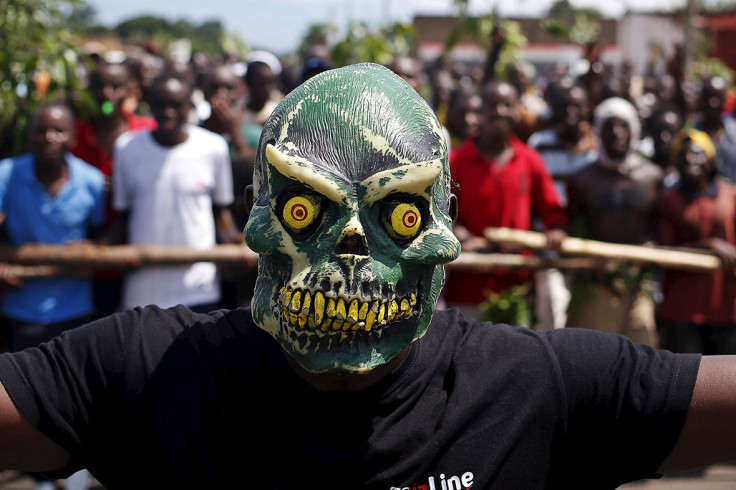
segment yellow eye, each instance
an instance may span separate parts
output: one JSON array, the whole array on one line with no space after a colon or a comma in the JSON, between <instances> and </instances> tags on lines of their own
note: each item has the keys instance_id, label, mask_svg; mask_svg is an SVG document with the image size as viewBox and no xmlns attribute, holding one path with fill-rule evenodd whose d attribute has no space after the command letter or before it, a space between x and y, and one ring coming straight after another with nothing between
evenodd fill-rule
<instances>
[{"instance_id":1,"label":"yellow eye","mask_svg":"<svg viewBox=\"0 0 736 490\"><path fill-rule=\"evenodd\" d=\"M421 215L417 206L410 203L398 203L391 212L390 219L391 229L397 238L405 239L413 237L419 230L421 225Z\"/></svg>"},{"instance_id":2,"label":"yellow eye","mask_svg":"<svg viewBox=\"0 0 736 490\"><path fill-rule=\"evenodd\" d=\"M320 202L317 197L301 195L292 197L286 202L282 212L283 221L293 230L299 231L304 229L314 222L320 211Z\"/></svg>"}]
</instances>

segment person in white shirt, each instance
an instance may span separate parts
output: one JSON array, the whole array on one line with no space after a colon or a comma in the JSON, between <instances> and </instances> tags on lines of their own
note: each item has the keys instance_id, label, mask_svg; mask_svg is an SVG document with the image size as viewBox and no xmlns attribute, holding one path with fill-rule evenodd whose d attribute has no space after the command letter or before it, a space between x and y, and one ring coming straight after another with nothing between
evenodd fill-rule
<instances>
[{"instance_id":1,"label":"person in white shirt","mask_svg":"<svg viewBox=\"0 0 736 490\"><path fill-rule=\"evenodd\" d=\"M163 74L152 85L151 110L158 124L157 129L120 138L116 144L114 156L116 162L113 177L113 206L120 214L116 225L118 237L125 228L128 243L135 245L177 246L205 249L215 246L218 237L223 243L241 243L242 235L235 226L229 207L233 201L232 174L227 144L222 136L187 123L191 85L183 78L174 74ZM207 311L216 307L220 299L220 283L216 265L212 263L195 263L181 266L142 267L127 275L122 295L121 309L154 304L165 307L183 304L197 310Z\"/></svg>"}]
</instances>

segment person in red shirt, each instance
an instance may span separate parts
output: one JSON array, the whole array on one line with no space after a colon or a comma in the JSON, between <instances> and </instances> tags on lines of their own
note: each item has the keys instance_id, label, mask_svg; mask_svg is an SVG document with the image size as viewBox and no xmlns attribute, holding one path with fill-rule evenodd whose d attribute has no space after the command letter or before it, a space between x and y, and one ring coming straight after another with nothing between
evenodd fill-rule
<instances>
[{"instance_id":1,"label":"person in red shirt","mask_svg":"<svg viewBox=\"0 0 736 490\"><path fill-rule=\"evenodd\" d=\"M133 78L127 65L108 63L100 61L90 75L89 89L97 104L97 113L88 119L77 118L76 127L78 138L78 142L72 150L73 154L101 170L107 177L111 175L113 165L112 156L112 148L117 138L127 131L134 131L155 129L156 123L152 117L139 116L124 110L124 102L129 95Z\"/></svg>"},{"instance_id":2,"label":"person in red shirt","mask_svg":"<svg viewBox=\"0 0 736 490\"><path fill-rule=\"evenodd\" d=\"M114 221L115 213L111 205L111 177L113 166L112 149L116 140L126 133L155 129L157 125L155 119L136 115L124 110L125 101L129 97L133 78L127 65L108 63L100 60L90 75L89 89L97 105L98 111L89 119L76 118L77 144L72 148L71 153L102 171L105 177L106 205L106 228ZM96 273L94 285L94 300L97 316L106 316L113 313L119 304L122 275L116 270L101 270Z\"/></svg>"},{"instance_id":3,"label":"person in red shirt","mask_svg":"<svg viewBox=\"0 0 736 490\"><path fill-rule=\"evenodd\" d=\"M697 352L705 354L736 354L736 200L736 187L715 177L716 149L707 133L693 129L680 132L673 143L673 157L681 178L677 186L667 190L661 195L658 208L657 236L659 244L666 246L695 247L714 254L721 259L723 269L712 272L697 272L670 270L665 271L662 286L664 296L659 313L661 320L661 347L677 352Z\"/></svg>"},{"instance_id":4,"label":"person in red shirt","mask_svg":"<svg viewBox=\"0 0 736 490\"><path fill-rule=\"evenodd\" d=\"M545 223L549 248L556 249L567 235L568 218L560 204L554 183L540 155L517 138L513 132L518 96L516 89L510 83L493 81L485 86L483 92L483 123L478 137L470 139L450 152L450 164L458 202L458 214L455 224L455 232L462 245L462 251L492 251L492 246L483 236L484 229L490 227L506 227L526 230L530 229L533 212ZM492 273L453 271L449 274L444 293L447 306L457 306L477 318L479 314L478 305L485 300L488 291L501 292L514 285L528 281L532 276L526 271L498 270Z\"/></svg>"}]
</instances>

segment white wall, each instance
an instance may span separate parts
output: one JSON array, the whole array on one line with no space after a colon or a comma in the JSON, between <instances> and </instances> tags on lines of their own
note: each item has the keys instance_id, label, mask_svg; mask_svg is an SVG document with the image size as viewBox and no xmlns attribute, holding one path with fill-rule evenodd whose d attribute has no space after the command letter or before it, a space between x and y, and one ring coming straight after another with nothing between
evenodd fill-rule
<instances>
[{"instance_id":1,"label":"white wall","mask_svg":"<svg viewBox=\"0 0 736 490\"><path fill-rule=\"evenodd\" d=\"M685 34L684 25L676 24L675 17L670 15L648 14L627 12L617 25L617 40L622 59L631 61L636 74L645 75L650 69L651 60L656 59L655 52L659 51L660 57L654 67L654 75L663 75L666 61L672 57L675 45L684 43Z\"/></svg>"}]
</instances>

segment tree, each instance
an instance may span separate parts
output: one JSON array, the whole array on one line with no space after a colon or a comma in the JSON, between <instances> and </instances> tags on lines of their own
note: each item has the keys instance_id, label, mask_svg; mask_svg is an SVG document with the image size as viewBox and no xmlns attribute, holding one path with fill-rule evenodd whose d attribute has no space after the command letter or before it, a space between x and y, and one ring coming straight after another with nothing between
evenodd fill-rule
<instances>
[{"instance_id":1,"label":"tree","mask_svg":"<svg viewBox=\"0 0 736 490\"><path fill-rule=\"evenodd\" d=\"M214 56L219 56L231 50L234 45L241 44L236 40L231 38L226 34L221 21L213 19L207 20L199 24L195 24L185 19L180 19L172 22L163 18L148 15L136 17L126 20L117 25L113 30L123 41L133 41L137 42L154 40L159 46L167 46L176 39L189 39L192 44L192 51Z\"/></svg>"},{"instance_id":2,"label":"tree","mask_svg":"<svg viewBox=\"0 0 736 490\"><path fill-rule=\"evenodd\" d=\"M569 0L556 0L550 8L547 17L540 22L542 26L550 35L560 38L582 45L594 42L597 38L601 30L600 21L603 17L601 13L596 8L577 8L573 7Z\"/></svg>"},{"instance_id":3,"label":"tree","mask_svg":"<svg viewBox=\"0 0 736 490\"><path fill-rule=\"evenodd\" d=\"M0 36L2 48L0 52L0 128L0 158L19 153L25 149L26 126L30 116L40 103L53 98L62 97L70 99L80 90L80 83L76 74L79 59L73 43L80 24L69 20L81 12L89 13L83 0L0 0Z\"/></svg>"},{"instance_id":4,"label":"tree","mask_svg":"<svg viewBox=\"0 0 736 490\"><path fill-rule=\"evenodd\" d=\"M351 22L346 37L335 45L332 52L332 59L337 67L360 62L371 62L386 65L397 55L411 55L416 45L416 33L413 27L409 25L398 23L376 31L371 31L365 23Z\"/></svg>"},{"instance_id":5,"label":"tree","mask_svg":"<svg viewBox=\"0 0 736 490\"><path fill-rule=\"evenodd\" d=\"M317 45L326 46L330 46L330 39L337 31L337 26L333 23L322 23L318 24L314 24L310 25L300 44L300 52L309 46L313 46Z\"/></svg>"},{"instance_id":6,"label":"tree","mask_svg":"<svg viewBox=\"0 0 736 490\"><path fill-rule=\"evenodd\" d=\"M444 52L446 56L458 42L465 40L472 40L482 47L489 55L494 48L500 49L494 68L496 77L503 80L506 76L508 68L517 61L522 48L529 42L524 34L518 22L507 19L503 19L494 12L482 16L474 17L468 16L466 0L455 0L456 7L458 14L458 21L451 31L445 42ZM505 39L502 46L495 46L494 33L498 29L503 29L505 33Z\"/></svg>"}]
</instances>

